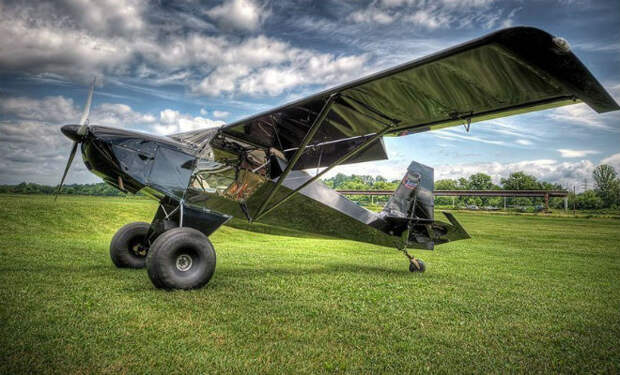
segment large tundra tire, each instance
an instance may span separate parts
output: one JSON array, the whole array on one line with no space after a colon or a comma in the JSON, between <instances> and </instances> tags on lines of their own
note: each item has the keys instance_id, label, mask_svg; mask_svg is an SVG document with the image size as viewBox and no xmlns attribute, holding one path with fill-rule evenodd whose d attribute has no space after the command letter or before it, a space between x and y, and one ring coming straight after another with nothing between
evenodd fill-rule
<instances>
[{"instance_id":1,"label":"large tundra tire","mask_svg":"<svg viewBox=\"0 0 620 375\"><path fill-rule=\"evenodd\" d=\"M150 223L140 222L134 222L121 227L116 233L112 239L110 245L110 256L113 263L119 268L132 268L136 269L145 267L146 263L146 257L148 249L145 245L146 236L150 226Z\"/></svg>"},{"instance_id":2,"label":"large tundra tire","mask_svg":"<svg viewBox=\"0 0 620 375\"><path fill-rule=\"evenodd\" d=\"M150 248L146 259L148 274L155 287L163 289L195 289L203 287L210 280L214 273L216 265L216 254L212 245L207 236L195 229L186 227L169 229L157 237Z\"/></svg>"}]
</instances>

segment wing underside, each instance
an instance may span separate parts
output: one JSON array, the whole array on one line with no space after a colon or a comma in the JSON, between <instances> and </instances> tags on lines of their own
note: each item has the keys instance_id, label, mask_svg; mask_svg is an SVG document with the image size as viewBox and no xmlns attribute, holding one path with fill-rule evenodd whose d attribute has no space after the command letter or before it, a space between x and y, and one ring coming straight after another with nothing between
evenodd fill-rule
<instances>
[{"instance_id":1,"label":"wing underside","mask_svg":"<svg viewBox=\"0 0 620 375\"><path fill-rule=\"evenodd\" d=\"M258 147L279 149L287 157L292 156L302 143L321 112L327 112L321 126L314 134L295 169L324 165L376 134L389 135L404 135L570 104L584 102L599 113L619 109L617 104L568 47L566 42L538 29L519 27L499 31L484 37L438 53L323 92L252 117L224 126L220 132ZM386 159L386 154L382 143L379 138L348 162Z\"/></svg>"}]
</instances>

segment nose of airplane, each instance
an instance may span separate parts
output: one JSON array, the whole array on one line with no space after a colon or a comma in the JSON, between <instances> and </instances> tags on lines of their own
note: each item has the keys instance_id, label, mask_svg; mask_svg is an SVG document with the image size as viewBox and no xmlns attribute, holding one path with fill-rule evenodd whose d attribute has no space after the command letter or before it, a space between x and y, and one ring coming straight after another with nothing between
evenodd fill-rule
<instances>
[{"instance_id":1,"label":"nose of airplane","mask_svg":"<svg viewBox=\"0 0 620 375\"><path fill-rule=\"evenodd\" d=\"M79 133L80 125L63 125L61 129L62 133L67 137L72 140L77 142L81 142L83 140L84 136L80 134Z\"/></svg>"}]
</instances>

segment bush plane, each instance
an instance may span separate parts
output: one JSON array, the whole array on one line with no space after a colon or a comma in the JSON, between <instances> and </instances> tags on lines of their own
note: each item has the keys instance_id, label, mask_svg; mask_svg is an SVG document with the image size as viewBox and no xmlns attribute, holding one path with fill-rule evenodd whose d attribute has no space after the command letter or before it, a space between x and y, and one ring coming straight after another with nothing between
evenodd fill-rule
<instances>
[{"instance_id":1,"label":"bush plane","mask_svg":"<svg viewBox=\"0 0 620 375\"><path fill-rule=\"evenodd\" d=\"M404 136L454 126L464 126L467 131L474 122L583 102L599 113L618 110L619 106L571 50L567 41L535 28L517 27L501 30L454 47L327 90L256 115L219 127L163 136L87 124L93 89L92 84L79 125L64 125L61 132L74 142L59 187L60 191L79 144L86 168L123 192L142 193L158 201L159 206L151 223L137 222L125 225L113 236L110 246L110 258L117 267L146 268L154 287L166 289L191 289L203 287L214 275L217 255L208 237L232 217L319 234L397 248L407 256L410 272L425 272L426 264L408 253L408 249L433 249L437 245L471 237L451 213L443 212L447 222L434 219L433 168L414 162L409 166L398 188L380 213L369 211L326 186L319 178L339 165L388 159L383 138L389 136ZM316 168L315 175L304 171Z\"/></svg>"}]
</instances>

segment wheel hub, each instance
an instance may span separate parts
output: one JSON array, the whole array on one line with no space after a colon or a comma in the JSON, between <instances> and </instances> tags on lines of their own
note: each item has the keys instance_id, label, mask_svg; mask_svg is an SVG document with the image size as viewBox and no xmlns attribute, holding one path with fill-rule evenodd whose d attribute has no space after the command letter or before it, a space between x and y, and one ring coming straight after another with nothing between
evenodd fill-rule
<instances>
[{"instance_id":1,"label":"wheel hub","mask_svg":"<svg viewBox=\"0 0 620 375\"><path fill-rule=\"evenodd\" d=\"M179 271L184 272L188 271L192 266L192 257L186 254L182 254L177 257L176 262L176 266Z\"/></svg>"},{"instance_id":2,"label":"wheel hub","mask_svg":"<svg viewBox=\"0 0 620 375\"><path fill-rule=\"evenodd\" d=\"M138 256L145 257L147 253L147 250L142 244L138 243L131 247L131 251L136 255Z\"/></svg>"}]
</instances>

